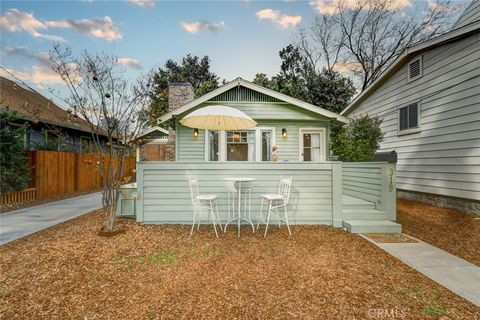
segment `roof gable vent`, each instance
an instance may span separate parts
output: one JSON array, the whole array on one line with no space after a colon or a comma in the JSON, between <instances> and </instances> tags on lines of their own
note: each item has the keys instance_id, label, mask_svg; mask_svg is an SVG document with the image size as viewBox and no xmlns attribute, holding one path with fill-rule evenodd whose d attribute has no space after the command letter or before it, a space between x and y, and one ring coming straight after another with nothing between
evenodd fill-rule
<instances>
[{"instance_id":1,"label":"roof gable vent","mask_svg":"<svg viewBox=\"0 0 480 320\"><path fill-rule=\"evenodd\" d=\"M415 59L408 64L408 79L409 81L413 80L422 76L422 64L421 57L420 57L416 59Z\"/></svg>"}]
</instances>

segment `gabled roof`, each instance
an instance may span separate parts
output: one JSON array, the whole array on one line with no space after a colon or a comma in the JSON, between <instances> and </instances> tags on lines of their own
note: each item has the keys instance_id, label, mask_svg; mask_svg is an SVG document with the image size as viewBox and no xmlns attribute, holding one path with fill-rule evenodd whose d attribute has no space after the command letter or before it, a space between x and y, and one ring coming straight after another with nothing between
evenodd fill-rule
<instances>
[{"instance_id":1,"label":"gabled roof","mask_svg":"<svg viewBox=\"0 0 480 320\"><path fill-rule=\"evenodd\" d=\"M158 126L154 126L145 131L138 135L140 136L137 137L142 137L147 135L153 132L158 131L163 133L167 135L169 135L169 131L163 128Z\"/></svg>"},{"instance_id":2,"label":"gabled roof","mask_svg":"<svg viewBox=\"0 0 480 320\"><path fill-rule=\"evenodd\" d=\"M341 115L347 115L357 107L359 103L369 96L373 92L401 67L406 63L414 56L420 53L434 48L447 43L453 42L466 37L476 32L480 31L480 21L477 21L451 31L427 41L418 44L406 49L379 77L364 90L351 102L349 106L342 111Z\"/></svg>"},{"instance_id":3,"label":"gabled roof","mask_svg":"<svg viewBox=\"0 0 480 320\"><path fill-rule=\"evenodd\" d=\"M237 86L241 86L253 90L299 107L306 110L316 113L320 115L346 123L350 121L348 118L335 113L305 102L277 92L252 83L241 78L238 78L210 92L160 117L159 123L162 123L171 119L178 115L188 111L202 103L210 100L216 96L229 90Z\"/></svg>"}]
</instances>

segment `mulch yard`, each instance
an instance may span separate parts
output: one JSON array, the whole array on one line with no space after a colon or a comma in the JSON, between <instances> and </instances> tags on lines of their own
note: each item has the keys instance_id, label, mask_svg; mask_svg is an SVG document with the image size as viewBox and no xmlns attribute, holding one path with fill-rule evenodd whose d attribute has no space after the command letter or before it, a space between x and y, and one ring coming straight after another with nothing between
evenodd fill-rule
<instances>
[{"instance_id":1,"label":"mulch yard","mask_svg":"<svg viewBox=\"0 0 480 320\"><path fill-rule=\"evenodd\" d=\"M231 319L359 319L382 318L423 319L480 319L480 309L420 274L362 238L339 229L322 226L293 227L294 236L289 237L285 229L272 228L267 240L259 234L253 235L245 227L241 240L237 239L233 227L216 241L211 226L203 226L192 238L188 238L189 226L142 226L129 219L118 222L128 229L126 233L112 238L100 238L95 234L102 222L101 212L95 212L0 247L0 319Z\"/></svg>"},{"instance_id":2,"label":"mulch yard","mask_svg":"<svg viewBox=\"0 0 480 320\"><path fill-rule=\"evenodd\" d=\"M403 232L440 248L452 254L462 258L476 265L480 266L480 216L473 214L465 213L454 209L442 208L419 202L402 199L397 199L397 222L401 224Z\"/></svg>"}]
</instances>

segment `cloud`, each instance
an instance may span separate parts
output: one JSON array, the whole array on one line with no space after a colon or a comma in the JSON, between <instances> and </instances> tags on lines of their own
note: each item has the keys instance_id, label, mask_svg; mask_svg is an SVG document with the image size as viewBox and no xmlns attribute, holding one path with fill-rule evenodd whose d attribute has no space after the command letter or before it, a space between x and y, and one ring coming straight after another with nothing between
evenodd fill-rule
<instances>
[{"instance_id":1,"label":"cloud","mask_svg":"<svg viewBox=\"0 0 480 320\"><path fill-rule=\"evenodd\" d=\"M73 20L67 19L63 20L51 21L47 22L47 27L60 28L65 28L72 29L77 32L98 38L103 39L110 42L122 39L122 36L117 27L110 17L106 16L103 18L83 19L79 20Z\"/></svg>"},{"instance_id":2,"label":"cloud","mask_svg":"<svg viewBox=\"0 0 480 320\"><path fill-rule=\"evenodd\" d=\"M218 22L200 21L196 21L194 22L179 22L180 26L185 30L190 33L195 34L199 32L200 31L205 31L203 30L214 32L218 31L224 27L224 22L222 21Z\"/></svg>"},{"instance_id":3,"label":"cloud","mask_svg":"<svg viewBox=\"0 0 480 320\"><path fill-rule=\"evenodd\" d=\"M0 16L0 28L10 32L19 32L24 31L29 33L35 38L41 38L53 41L65 41L62 37L54 35L46 34L40 32L48 29L47 25L34 17L32 13L22 12L14 8L8 10L3 16Z\"/></svg>"},{"instance_id":4,"label":"cloud","mask_svg":"<svg viewBox=\"0 0 480 320\"><path fill-rule=\"evenodd\" d=\"M35 38L41 38L53 41L65 41L65 39L60 36L42 33L51 28L56 28L71 29L79 33L106 40L109 42L120 40L122 36L117 27L110 17L106 16L102 18L98 18L74 20L67 19L61 20L56 20L43 22L35 18L32 13L22 12L13 8L8 10L3 16L0 16L0 28L10 32L19 32L24 31L29 33Z\"/></svg>"},{"instance_id":5,"label":"cloud","mask_svg":"<svg viewBox=\"0 0 480 320\"><path fill-rule=\"evenodd\" d=\"M49 67L40 65L33 65L32 70L31 81L36 84L56 84L63 83L63 82L60 76L54 71Z\"/></svg>"},{"instance_id":6,"label":"cloud","mask_svg":"<svg viewBox=\"0 0 480 320\"><path fill-rule=\"evenodd\" d=\"M358 63L346 61L343 61L336 63L333 69L333 70L340 73L349 73L358 72L362 70L361 65Z\"/></svg>"},{"instance_id":7,"label":"cloud","mask_svg":"<svg viewBox=\"0 0 480 320\"><path fill-rule=\"evenodd\" d=\"M377 0L310 0L310 4L318 13L326 15L332 15L336 14L339 6L342 6L347 9L355 9L362 5L366 5L368 8L369 3L373 3ZM390 0L387 9L394 10L403 8L411 6L410 0Z\"/></svg>"},{"instance_id":8,"label":"cloud","mask_svg":"<svg viewBox=\"0 0 480 320\"><path fill-rule=\"evenodd\" d=\"M1 52L0 56L3 58L10 57L10 56L21 57L31 60L33 60L39 63L46 65L50 65L49 52L43 52L33 53L29 51L28 47L18 46L11 46L2 44L1 48Z\"/></svg>"},{"instance_id":9,"label":"cloud","mask_svg":"<svg viewBox=\"0 0 480 320\"><path fill-rule=\"evenodd\" d=\"M12 77L17 78L24 81L30 80L30 76L28 73L14 70L9 68L0 68L0 76L2 77L9 78L11 79Z\"/></svg>"},{"instance_id":10,"label":"cloud","mask_svg":"<svg viewBox=\"0 0 480 320\"><path fill-rule=\"evenodd\" d=\"M118 64L125 65L135 69L141 69L142 67L139 62L140 61L135 59L129 58L118 58L117 61Z\"/></svg>"},{"instance_id":11,"label":"cloud","mask_svg":"<svg viewBox=\"0 0 480 320\"><path fill-rule=\"evenodd\" d=\"M299 16L292 16L281 14L280 11L269 9L262 9L264 10L257 11L256 14L257 18L261 20L270 20L281 27L285 29L289 28L290 27L294 27L300 23L302 19L302 17L298 15Z\"/></svg>"},{"instance_id":12,"label":"cloud","mask_svg":"<svg viewBox=\"0 0 480 320\"><path fill-rule=\"evenodd\" d=\"M147 8L151 8L155 7L155 0L127 0L131 3L138 6Z\"/></svg>"}]
</instances>

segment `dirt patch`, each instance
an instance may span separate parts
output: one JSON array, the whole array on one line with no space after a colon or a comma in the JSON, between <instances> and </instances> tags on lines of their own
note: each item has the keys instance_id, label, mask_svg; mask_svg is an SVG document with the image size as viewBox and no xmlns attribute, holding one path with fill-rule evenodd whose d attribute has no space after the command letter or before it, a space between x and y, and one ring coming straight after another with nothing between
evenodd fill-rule
<instances>
[{"instance_id":1,"label":"dirt patch","mask_svg":"<svg viewBox=\"0 0 480 320\"><path fill-rule=\"evenodd\" d=\"M403 319L475 319L480 317L480 309L422 275L359 236L326 226L293 226L293 236L289 237L286 228L272 228L266 240L260 233L252 235L246 228L239 240L233 228L216 240L211 226L203 226L189 239L189 226L168 225L158 226L137 224L132 220L120 220L118 226L127 230L125 234L109 238L98 237L97 233L103 222L101 212L97 211L0 247L0 319L252 319L368 319L373 315L395 312L404 314Z\"/></svg>"},{"instance_id":2,"label":"dirt patch","mask_svg":"<svg viewBox=\"0 0 480 320\"><path fill-rule=\"evenodd\" d=\"M404 234L386 233L366 233L364 235L376 242L379 243L418 243L418 241Z\"/></svg>"},{"instance_id":3,"label":"dirt patch","mask_svg":"<svg viewBox=\"0 0 480 320\"><path fill-rule=\"evenodd\" d=\"M401 224L404 233L429 243L479 266L480 266L480 217L474 214L462 212L454 209L442 208L415 201L401 199L397 199L397 222Z\"/></svg>"}]
</instances>

